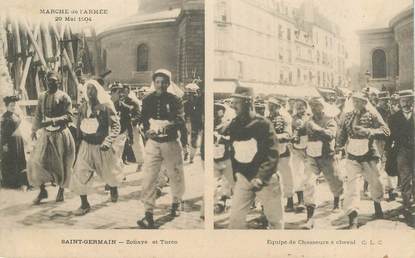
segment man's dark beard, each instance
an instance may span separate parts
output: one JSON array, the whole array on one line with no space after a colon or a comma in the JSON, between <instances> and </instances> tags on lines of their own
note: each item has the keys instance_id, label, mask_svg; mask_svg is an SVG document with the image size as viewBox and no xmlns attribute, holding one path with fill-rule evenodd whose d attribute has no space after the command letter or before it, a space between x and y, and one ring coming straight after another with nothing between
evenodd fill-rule
<instances>
[{"instance_id":1,"label":"man's dark beard","mask_svg":"<svg viewBox=\"0 0 415 258\"><path fill-rule=\"evenodd\" d=\"M51 93L55 93L57 91L58 87L56 84L54 85L48 85L48 91Z\"/></svg>"}]
</instances>

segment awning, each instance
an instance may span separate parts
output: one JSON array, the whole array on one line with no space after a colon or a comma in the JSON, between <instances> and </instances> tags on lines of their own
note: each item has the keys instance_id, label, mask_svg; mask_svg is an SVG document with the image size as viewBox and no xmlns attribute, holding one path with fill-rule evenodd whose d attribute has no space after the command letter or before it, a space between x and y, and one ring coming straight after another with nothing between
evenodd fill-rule
<instances>
[{"instance_id":1,"label":"awning","mask_svg":"<svg viewBox=\"0 0 415 258\"><path fill-rule=\"evenodd\" d=\"M253 88L255 94L258 95L262 94L267 95L273 94L282 95L293 98L304 97L317 97L321 96L316 88L311 86L296 86L274 85L262 83L246 82L240 82L241 85ZM213 92L218 93L233 93L238 83L239 82L228 80L230 81L214 81L212 86Z\"/></svg>"}]
</instances>

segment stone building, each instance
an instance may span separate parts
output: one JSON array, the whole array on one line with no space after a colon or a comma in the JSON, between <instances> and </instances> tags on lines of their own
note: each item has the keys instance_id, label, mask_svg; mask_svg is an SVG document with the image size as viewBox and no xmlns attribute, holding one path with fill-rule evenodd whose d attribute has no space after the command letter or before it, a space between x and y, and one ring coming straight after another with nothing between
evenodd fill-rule
<instances>
[{"instance_id":1,"label":"stone building","mask_svg":"<svg viewBox=\"0 0 415 258\"><path fill-rule=\"evenodd\" d=\"M396 15L390 20L388 28L376 28L358 31L360 42L360 59L361 63L360 74L366 78L361 87L367 86L372 86L379 89L386 88L392 91L404 89L412 89L414 86L414 67L413 36L414 11L413 5L406 8Z\"/></svg>"},{"instance_id":2,"label":"stone building","mask_svg":"<svg viewBox=\"0 0 415 258\"><path fill-rule=\"evenodd\" d=\"M148 86L151 82L151 76L154 71L160 68L165 68L172 72L173 80L179 85L184 85L198 78L204 81L204 0L139 0L139 5L137 13L118 22L106 28L97 35L98 46L101 60L100 71L111 70L111 74L107 77L109 81L118 81L138 86Z\"/></svg>"},{"instance_id":3,"label":"stone building","mask_svg":"<svg viewBox=\"0 0 415 258\"><path fill-rule=\"evenodd\" d=\"M278 0L215 0L214 7L214 32L215 42L213 49L215 67L213 82L214 91L231 91L238 83L254 87L261 92L269 89L282 88L286 91L295 86L333 87L346 86L346 72L344 68L347 55L338 28L318 11L311 1L306 1L298 7L291 5L290 1Z\"/></svg>"}]
</instances>

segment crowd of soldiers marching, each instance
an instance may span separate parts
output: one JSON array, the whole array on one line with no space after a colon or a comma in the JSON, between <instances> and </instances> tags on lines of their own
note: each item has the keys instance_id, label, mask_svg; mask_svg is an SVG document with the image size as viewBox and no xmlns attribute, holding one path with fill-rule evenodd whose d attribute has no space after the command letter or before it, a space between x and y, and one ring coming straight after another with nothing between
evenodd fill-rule
<instances>
[{"instance_id":1,"label":"crowd of soldiers marching","mask_svg":"<svg viewBox=\"0 0 415 258\"><path fill-rule=\"evenodd\" d=\"M304 229L312 229L315 224L314 214L319 207L316 193L318 177L322 177L327 183L332 196L332 212L343 211L349 222L348 229L355 229L359 227L359 208L362 189L373 201L374 220L385 218L382 206L384 196L391 201L395 200L399 194L403 201L400 211L408 225L414 226L413 206L414 190L414 95L412 90L402 90L391 95L388 91L379 91L370 87L343 96L330 89L322 89L320 97L300 98L290 98L277 94L268 95L264 97L254 96L253 88L238 86L230 99L216 99L214 107L214 167L217 184L215 192L215 213L224 213L230 205L229 229L242 229L247 227L246 219L249 212L258 204L262 208L263 226L272 229L284 229L284 213L296 212L305 214ZM286 199L285 208L282 200Z\"/></svg>"},{"instance_id":2,"label":"crowd of soldiers marching","mask_svg":"<svg viewBox=\"0 0 415 258\"><path fill-rule=\"evenodd\" d=\"M47 90L39 95L38 102L32 124L31 137L35 143L26 164L25 153L21 125L24 121L16 110L17 96L6 96L4 100L7 111L1 116L1 151L2 155L1 178L2 186L13 188L25 187L41 189L32 204L38 205L49 196L46 186L50 183L59 187L55 202L64 202L64 192L67 188L80 197L81 206L72 214L81 216L87 214L92 209L87 197L95 190L93 184L97 177L105 183L112 202L118 202L118 189L125 178L123 167L133 155L137 165L137 171L143 170L143 179L141 197L146 213L136 222L141 228L150 229L156 227L153 216L156 200L160 196L161 188L167 181L171 188L172 202L169 214L174 217L179 215L183 195L185 191L185 183L183 167L185 159L192 163L197 150L203 126L203 97L197 84L192 82L186 86L184 93L172 80L169 70L160 69L153 73L151 87L142 88L137 96L131 92L129 86L118 83L109 84L110 94L105 89L105 81L101 78L87 80L80 87L80 104L74 109L70 97L59 89L59 74L50 71L46 77ZM191 140L188 147L188 134Z\"/></svg>"}]
</instances>

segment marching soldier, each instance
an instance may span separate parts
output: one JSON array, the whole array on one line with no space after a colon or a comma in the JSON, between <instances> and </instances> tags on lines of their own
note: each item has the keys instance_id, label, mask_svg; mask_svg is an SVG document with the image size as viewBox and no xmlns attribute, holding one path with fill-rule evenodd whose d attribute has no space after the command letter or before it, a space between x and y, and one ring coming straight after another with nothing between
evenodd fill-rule
<instances>
[{"instance_id":1,"label":"marching soldier","mask_svg":"<svg viewBox=\"0 0 415 258\"><path fill-rule=\"evenodd\" d=\"M166 169L170 184L172 196L172 204L170 212L170 216L174 217L179 215L179 207L184 193L185 187L183 165L182 146L178 138L178 132L184 125L184 115L182 99L166 91L171 84L171 73L163 69L159 69L152 75L155 91L149 94L143 99L142 116L142 121L145 134L148 139L145 146L145 156L143 168L144 174L142 195L140 200L144 203L145 213L145 217L136 222L141 228L148 229L155 228L153 216L153 211L155 206L157 185L162 163Z\"/></svg>"},{"instance_id":2,"label":"marching soldier","mask_svg":"<svg viewBox=\"0 0 415 258\"><path fill-rule=\"evenodd\" d=\"M415 193L415 185L414 178L415 178L414 163L414 110L413 106L414 102L414 95L412 90L404 90L399 92L401 110L391 116L389 122L391 133L389 144L393 144L396 151L396 158L398 171L400 178L403 203L403 214L405 218L410 226L414 226L414 217L411 213L411 197L413 200ZM392 146L387 146L387 148L392 148Z\"/></svg>"},{"instance_id":3,"label":"marching soldier","mask_svg":"<svg viewBox=\"0 0 415 258\"><path fill-rule=\"evenodd\" d=\"M191 144L189 162L192 163L196 153L198 147L197 145L200 133L203 128L203 111L204 107L203 98L200 94L200 88L194 83L189 83L185 88L187 93L188 99L184 104L184 107L186 123L189 124L188 129L191 133Z\"/></svg>"},{"instance_id":4,"label":"marching soldier","mask_svg":"<svg viewBox=\"0 0 415 258\"><path fill-rule=\"evenodd\" d=\"M297 194L298 200L298 209L304 209L304 202L305 168L306 151L307 137L307 131L305 125L309 118L309 114L307 114L307 102L302 99L297 99L294 105L292 123L293 136L292 143L292 166L294 175L295 189Z\"/></svg>"},{"instance_id":5,"label":"marching soldier","mask_svg":"<svg viewBox=\"0 0 415 258\"><path fill-rule=\"evenodd\" d=\"M284 197L287 198L287 204L285 208L285 212L294 212L294 204L293 200L294 190L294 186L293 171L291 161L291 153L288 145L292 137L291 118L288 113L284 113L283 108L286 104L286 99L283 97L272 97L268 100L269 114L268 120L269 119L273 125L275 130L278 142L278 151L279 155L278 170L282 179L282 183L283 187Z\"/></svg>"},{"instance_id":6,"label":"marching soldier","mask_svg":"<svg viewBox=\"0 0 415 258\"><path fill-rule=\"evenodd\" d=\"M343 191L342 181L339 179L337 163L334 157L334 143L337 130L338 127L334 117L329 115L328 104L326 104L322 98L314 98L309 101L309 103L312 113L312 117L306 123L306 129L308 138L306 151L305 172L306 174L304 194L304 200L307 211L307 221L306 228L310 229L314 227L314 221L313 217L316 206L315 194L316 188L316 181L315 176L320 174L322 172L329 185L330 190L334 197L333 211L338 211L340 207L339 206L340 196Z\"/></svg>"},{"instance_id":7,"label":"marching soldier","mask_svg":"<svg viewBox=\"0 0 415 258\"><path fill-rule=\"evenodd\" d=\"M70 97L64 92L58 89L59 75L54 72L47 73L47 84L48 90L40 95L39 97L32 130L32 138L38 142L31 153L31 157L28 163L28 179L31 186L40 186L40 191L37 197L34 201L35 205L40 204L41 200L49 197L44 184L48 182L53 182L59 185L59 189L56 198L56 202L60 202L64 200L64 188L68 188L72 172L72 168L75 158L75 143L72 135L67 125L72 121L72 106ZM37 131L41 129L39 139L37 139Z\"/></svg>"},{"instance_id":8,"label":"marching soldier","mask_svg":"<svg viewBox=\"0 0 415 258\"><path fill-rule=\"evenodd\" d=\"M352 230L358 228L358 208L360 196L358 184L361 174L367 182L371 197L374 201L375 215L376 218L383 218L383 212L381 206L381 202L383 195L383 188L378 167L378 163L380 158L378 149L374 141L380 137L386 137L390 135L389 129L376 109L368 105L368 99L361 93L356 93L352 95L353 106L354 110L346 113L342 122L340 128L336 143L336 149L339 150L346 146L347 157L346 164L345 188L344 207L345 212L349 217L349 225Z\"/></svg>"},{"instance_id":9,"label":"marching soldier","mask_svg":"<svg viewBox=\"0 0 415 258\"><path fill-rule=\"evenodd\" d=\"M78 216L84 215L90 211L90 205L86 196L93 192L94 174L95 172L100 179L109 185L111 198L111 202L117 202L118 198L118 187L121 183L123 178L121 154L123 149L126 138L126 135L120 135L120 123L114 106L110 96L98 82L94 80L90 80L85 83L86 91L86 100L79 109L77 125L78 138L81 140L77 157L74 167L74 173L70 185L70 189L81 197L81 207L73 213Z\"/></svg>"},{"instance_id":10,"label":"marching soldier","mask_svg":"<svg viewBox=\"0 0 415 258\"><path fill-rule=\"evenodd\" d=\"M225 116L226 110L225 106L221 104L214 104L214 144L214 173L215 177L220 184L220 188L215 189L215 194L214 198L215 204L215 213L219 213L223 212L226 208L226 201L231 198L232 190L235 182L233 173L232 169L232 165L230 157L230 149L229 136L223 135L223 132L229 124L230 121L227 121Z\"/></svg>"},{"instance_id":11,"label":"marching soldier","mask_svg":"<svg viewBox=\"0 0 415 258\"><path fill-rule=\"evenodd\" d=\"M256 196L263 206L265 215L268 221L269 228L274 229L283 229L283 210L281 194L281 186L276 172L278 161L278 146L275 132L272 124L262 116L255 114L253 104L253 92L252 88L238 86L233 95L233 107L236 113L236 117L232 121L227 129L233 149L231 157L233 170L236 176L236 180L232 202L229 227L232 229L242 229L246 228L246 217Z\"/></svg>"}]
</instances>

